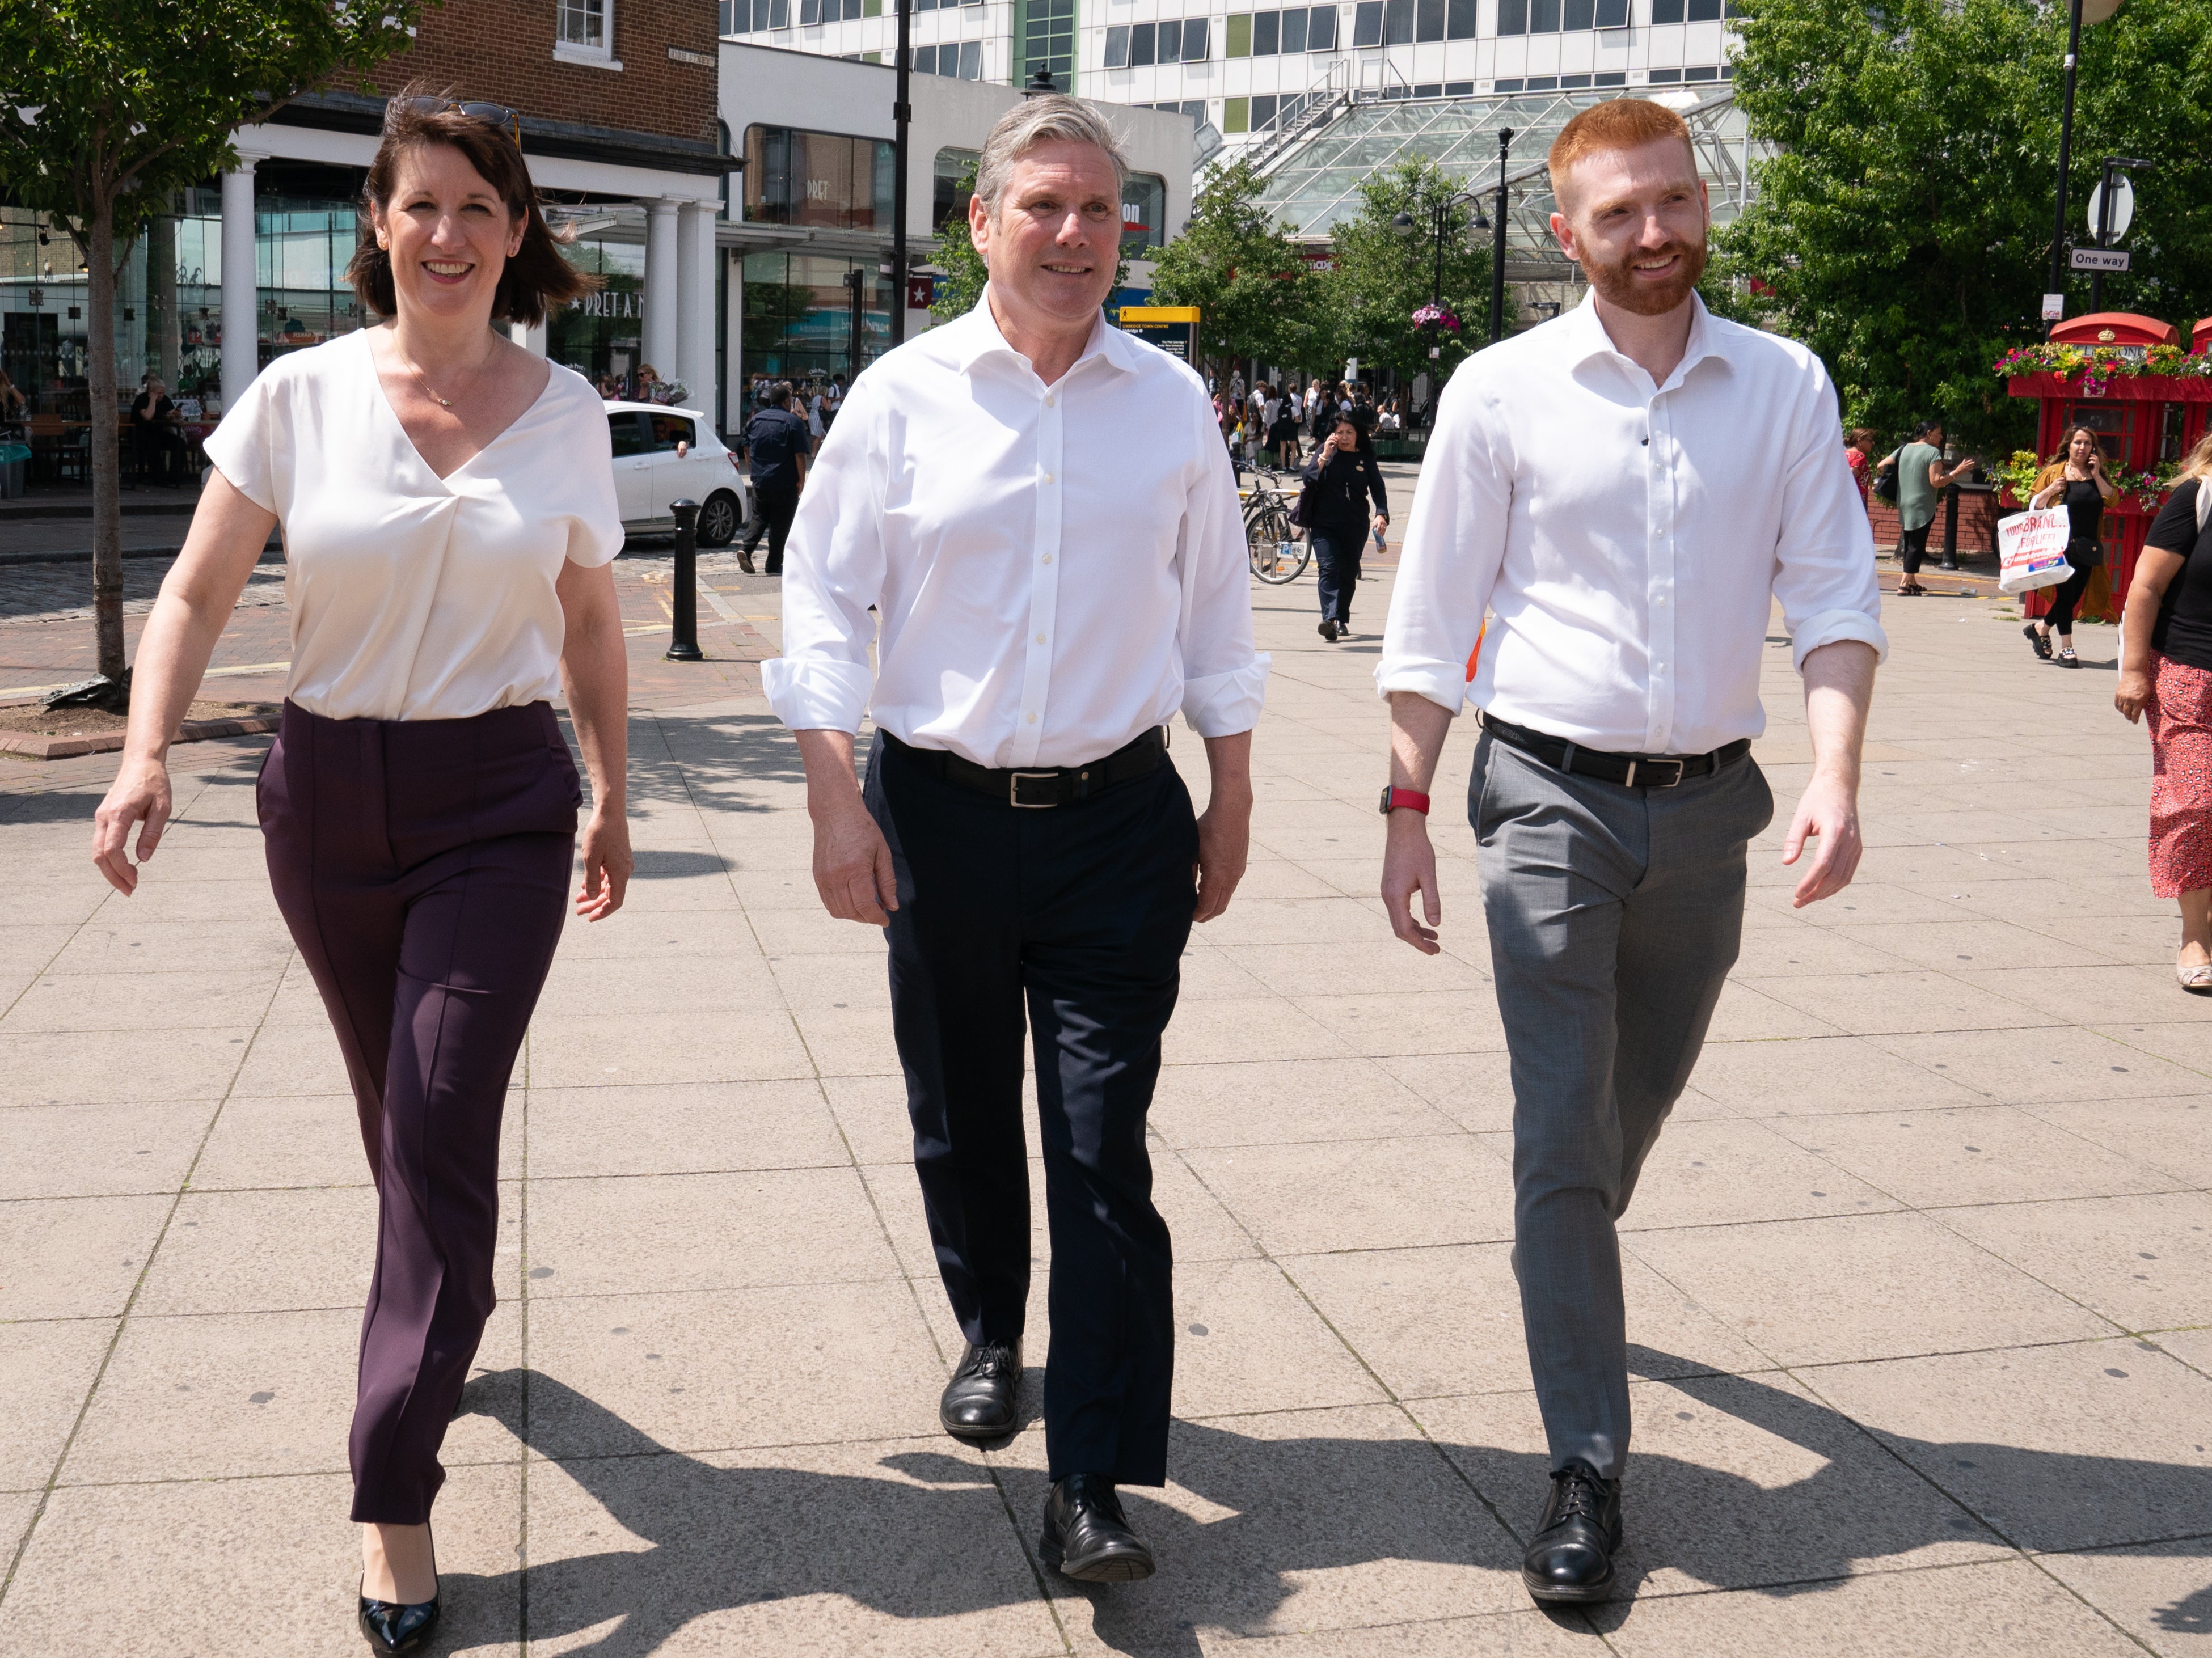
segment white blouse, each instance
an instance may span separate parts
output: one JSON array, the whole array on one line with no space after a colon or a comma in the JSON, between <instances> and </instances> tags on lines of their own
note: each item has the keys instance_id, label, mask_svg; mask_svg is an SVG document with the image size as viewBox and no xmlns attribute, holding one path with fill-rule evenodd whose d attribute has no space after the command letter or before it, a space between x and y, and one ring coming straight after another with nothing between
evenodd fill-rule
<instances>
[{"instance_id":1,"label":"white blouse","mask_svg":"<svg viewBox=\"0 0 2212 1658\"><path fill-rule=\"evenodd\" d=\"M453 720L555 696L566 623L555 586L565 562L593 568L609 562L623 545L604 402L586 380L556 364L536 402L474 457L441 481L416 450L383 392L366 330L281 357L261 374L204 445L208 459L240 491L281 521L293 650L286 696L307 711L333 719Z\"/></svg>"}]
</instances>

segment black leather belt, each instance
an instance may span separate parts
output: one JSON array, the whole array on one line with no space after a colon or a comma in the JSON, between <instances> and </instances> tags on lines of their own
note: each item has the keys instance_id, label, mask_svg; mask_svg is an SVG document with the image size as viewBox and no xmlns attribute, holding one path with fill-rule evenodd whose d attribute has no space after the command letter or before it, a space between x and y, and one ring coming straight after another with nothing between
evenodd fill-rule
<instances>
[{"instance_id":1,"label":"black leather belt","mask_svg":"<svg viewBox=\"0 0 2212 1658\"><path fill-rule=\"evenodd\" d=\"M1752 745L1749 739L1740 739L1710 752L1687 756L1628 755L1584 748L1565 740L1500 720L1483 713L1479 715L1481 726L1498 740L1560 771L1636 787L1672 787L1686 779L1711 775L1747 756Z\"/></svg>"},{"instance_id":2,"label":"black leather belt","mask_svg":"<svg viewBox=\"0 0 2212 1658\"><path fill-rule=\"evenodd\" d=\"M902 742L888 732L879 730L877 738L914 763L949 782L1022 809L1048 809L1079 801L1115 785L1148 774L1165 761L1169 745L1164 727L1152 727L1117 750L1102 758L1078 767L997 769L981 766L947 750L921 748Z\"/></svg>"}]
</instances>

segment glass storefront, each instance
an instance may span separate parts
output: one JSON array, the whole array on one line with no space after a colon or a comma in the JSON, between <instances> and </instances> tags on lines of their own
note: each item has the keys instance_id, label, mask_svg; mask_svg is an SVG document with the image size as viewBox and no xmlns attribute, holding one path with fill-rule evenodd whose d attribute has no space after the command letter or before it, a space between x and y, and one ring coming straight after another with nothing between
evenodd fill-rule
<instances>
[{"instance_id":1,"label":"glass storefront","mask_svg":"<svg viewBox=\"0 0 2212 1658\"><path fill-rule=\"evenodd\" d=\"M118 278L114 342L119 388L130 393L149 371L161 376L181 405L196 399L210 416L220 411L222 275L219 191L210 188L179 191L177 214L156 221L131 246ZM88 419L88 294L85 267L69 236L26 210L0 206L0 364L28 399L32 415L75 420ZM258 363L362 326L362 312L343 276L357 240L357 215L352 202L265 196L257 200Z\"/></svg>"},{"instance_id":2,"label":"glass storefront","mask_svg":"<svg viewBox=\"0 0 2212 1658\"><path fill-rule=\"evenodd\" d=\"M642 244L614 242L586 236L570 243L562 252L572 264L601 276L601 288L553 312L548 324L548 356L599 385L604 376L613 388L625 394L635 389L632 377L641 366L645 256ZM674 365L654 364L655 371L667 380L677 377Z\"/></svg>"},{"instance_id":3,"label":"glass storefront","mask_svg":"<svg viewBox=\"0 0 2212 1658\"><path fill-rule=\"evenodd\" d=\"M799 383L823 380L840 373L848 379L889 349L890 287L872 260L864 263L829 256L773 252L748 253L744 258L742 374L748 382L761 374ZM863 279L861 327L856 361L852 322L852 292L846 277L858 271Z\"/></svg>"},{"instance_id":4,"label":"glass storefront","mask_svg":"<svg viewBox=\"0 0 2212 1658\"><path fill-rule=\"evenodd\" d=\"M756 222L848 230L888 229L891 223L896 174L894 146L887 142L753 125L746 131L744 181L744 218Z\"/></svg>"}]
</instances>

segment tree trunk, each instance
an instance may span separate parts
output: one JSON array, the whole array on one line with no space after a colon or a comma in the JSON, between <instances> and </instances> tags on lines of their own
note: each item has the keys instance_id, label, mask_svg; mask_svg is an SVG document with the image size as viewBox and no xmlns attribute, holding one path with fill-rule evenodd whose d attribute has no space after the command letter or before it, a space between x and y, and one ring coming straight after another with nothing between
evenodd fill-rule
<instances>
[{"instance_id":1,"label":"tree trunk","mask_svg":"<svg viewBox=\"0 0 2212 1658\"><path fill-rule=\"evenodd\" d=\"M115 258L112 199L103 191L95 194L93 215L87 228L88 413L93 504L93 577L98 666L101 677L120 681L125 670L115 327Z\"/></svg>"}]
</instances>

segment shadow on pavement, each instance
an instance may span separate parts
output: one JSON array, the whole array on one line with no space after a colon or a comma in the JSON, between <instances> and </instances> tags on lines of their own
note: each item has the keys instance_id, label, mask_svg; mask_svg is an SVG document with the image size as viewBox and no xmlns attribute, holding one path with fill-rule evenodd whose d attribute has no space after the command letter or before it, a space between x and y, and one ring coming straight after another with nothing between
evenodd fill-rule
<instances>
[{"instance_id":1,"label":"shadow on pavement","mask_svg":"<svg viewBox=\"0 0 2212 1658\"><path fill-rule=\"evenodd\" d=\"M628 1533L613 1547L530 1568L529 1636L550 1641L612 1625L583 1651L648 1655L694 1619L754 1604L827 1594L899 1619L935 1619L1035 1602L1041 1574L1032 1552L1047 1485L1042 1469L998 1463L1004 1500L973 1461L922 1448L883 1457L889 1478L714 1462L672 1451L555 1378L527 1372L530 1423L609 1449L558 1465ZM2035 1549L2100 1546L2170 1556L2212 1509L2212 1469L1875 1435L1827 1406L1752 1377L1680 1375L1685 1361L1632 1347L1632 1368L1663 1374L1688 1398L1820 1457L1817 1473L1779 1487L1662 1455L1633 1459L1620 1602L1559 1618L1565 1630L1618 1628L1639 1584L1663 1567L1704 1584L1785 1595L1833 1590L1863 1564L1947 1543ZM1316 1571L1401 1562L1513 1575L1522 1545L1493 1515L1525 1527L1546 1489L1545 1455L1398 1436L1265 1438L1178 1421L1171 1461L1176 1483L1211 1510L1202 1520L1133 1488L1124 1497L1161 1557L1162 1575L1142 1585L1097 1587L1051 1580L1062 1608L1087 1600L1095 1637L1121 1653L1196 1658L1200 1629L1260 1634ZM1411 1575L1400 1616L1431 1618L1511 1609L1518 1584L1472 1600L1427 1574ZM473 1382L471 1404L525 1438L522 1371ZM2161 1628L2193 1632L2212 1622L2212 1587L2154 1613ZM1003 1546L1008 1507L1030 1558L1021 1570ZM1994 1531L1971 1492L1988 1491L2011 1510ZM454 1579L458 1592L507 1594L514 1583ZM534 1537L561 1529L533 1521Z\"/></svg>"}]
</instances>

